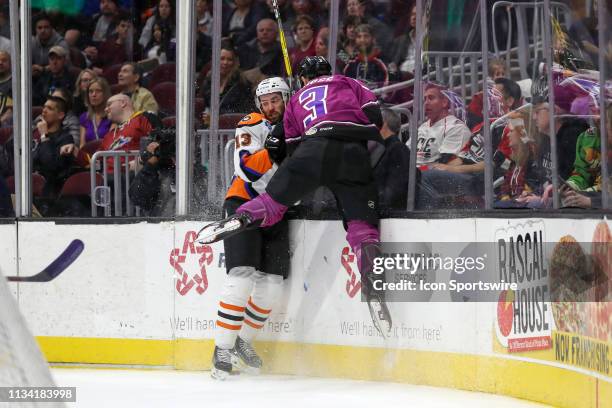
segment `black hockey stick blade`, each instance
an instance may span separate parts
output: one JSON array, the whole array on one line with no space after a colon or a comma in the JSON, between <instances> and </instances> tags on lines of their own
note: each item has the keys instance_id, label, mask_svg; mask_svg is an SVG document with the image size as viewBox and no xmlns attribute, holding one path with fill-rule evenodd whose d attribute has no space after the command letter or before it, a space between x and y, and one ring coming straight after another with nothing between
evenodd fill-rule
<instances>
[{"instance_id":1,"label":"black hockey stick blade","mask_svg":"<svg viewBox=\"0 0 612 408\"><path fill-rule=\"evenodd\" d=\"M224 219L207 225L199 231L196 238L196 242L203 244L211 244L220 241L237 234L251 227L259 225L261 223L253 223L250 217L246 214L234 214Z\"/></svg>"},{"instance_id":2,"label":"black hockey stick blade","mask_svg":"<svg viewBox=\"0 0 612 408\"><path fill-rule=\"evenodd\" d=\"M74 239L68 246L57 258L42 271L34 275L25 277L19 276L8 276L6 280L13 282L48 282L54 279L58 276L74 262L81 254L84 248L84 243L78 239Z\"/></svg>"}]
</instances>

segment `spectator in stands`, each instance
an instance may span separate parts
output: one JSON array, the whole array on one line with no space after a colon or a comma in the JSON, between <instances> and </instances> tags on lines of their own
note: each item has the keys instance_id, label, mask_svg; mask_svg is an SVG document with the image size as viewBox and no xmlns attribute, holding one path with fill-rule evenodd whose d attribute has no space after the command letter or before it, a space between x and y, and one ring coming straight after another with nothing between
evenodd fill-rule
<instances>
[{"instance_id":1,"label":"spectator in stands","mask_svg":"<svg viewBox=\"0 0 612 408\"><path fill-rule=\"evenodd\" d=\"M148 89L141 87L139 83L141 79L141 72L137 64L132 62L126 62L121 68L118 74L118 84L121 86L122 92L130 97L132 102L130 106L137 111L146 111L158 114L159 106L153 94Z\"/></svg>"},{"instance_id":2,"label":"spectator in stands","mask_svg":"<svg viewBox=\"0 0 612 408\"><path fill-rule=\"evenodd\" d=\"M1 174L0 177L0 217L14 217L15 215L14 209L12 203L11 194L5 179Z\"/></svg>"},{"instance_id":3,"label":"spectator in stands","mask_svg":"<svg viewBox=\"0 0 612 408\"><path fill-rule=\"evenodd\" d=\"M500 78L507 78L506 72L506 68L505 64L502 60L495 58L489 60L488 67L488 77L494 81Z\"/></svg>"},{"instance_id":4,"label":"spectator in stands","mask_svg":"<svg viewBox=\"0 0 612 408\"><path fill-rule=\"evenodd\" d=\"M110 130L104 137L101 145L98 151L123 151L140 150L140 139L147 136L158 124L155 116L147 112L136 111L132 104L130 97L124 94L117 94L110 97L107 102L106 109L107 118L114 124L113 130ZM108 172L112 174L113 168L112 161L108 160Z\"/></svg>"},{"instance_id":5,"label":"spectator in stands","mask_svg":"<svg viewBox=\"0 0 612 408\"><path fill-rule=\"evenodd\" d=\"M0 127L12 126L13 122L12 120L13 110L13 102L12 98L8 95L0 92Z\"/></svg>"},{"instance_id":6,"label":"spectator in stands","mask_svg":"<svg viewBox=\"0 0 612 408\"><path fill-rule=\"evenodd\" d=\"M60 47L66 51L62 54L67 57L68 53L68 46L62 36L57 33L52 26L49 16L45 14L41 14L34 18L34 23L36 31L36 35L32 39L31 47L32 57L32 75L35 77L42 75L46 67L49 63L50 49ZM41 102L41 105L44 101L44 98Z\"/></svg>"},{"instance_id":7,"label":"spectator in stands","mask_svg":"<svg viewBox=\"0 0 612 408\"><path fill-rule=\"evenodd\" d=\"M417 166L423 167L423 170L435 163L447 163L457 155L468 141L471 135L470 131L462 120L451 113L451 110L458 110L451 98L452 93L435 84L429 84L426 88L424 94L424 111L427 121L419 126L417 142ZM410 147L410 139L406 145Z\"/></svg>"},{"instance_id":8,"label":"spectator in stands","mask_svg":"<svg viewBox=\"0 0 612 408\"><path fill-rule=\"evenodd\" d=\"M237 54L230 40L224 40L221 45L220 64L220 85L219 108L220 114L233 113L248 113L254 110L254 103L250 84L244 77L241 70ZM211 91L211 72L209 72L202 86L202 94L206 108L210 107ZM209 126L210 118L207 110L204 114L202 119L205 126Z\"/></svg>"},{"instance_id":9,"label":"spectator in stands","mask_svg":"<svg viewBox=\"0 0 612 408\"><path fill-rule=\"evenodd\" d=\"M87 96L87 90L91 81L98 77L93 70L89 69L83 69L79 74L76 81L75 86L75 90L73 96L73 112L78 116L87 110L86 102Z\"/></svg>"},{"instance_id":10,"label":"spectator in stands","mask_svg":"<svg viewBox=\"0 0 612 408\"><path fill-rule=\"evenodd\" d=\"M416 31L416 20L417 16L416 5L411 8L408 29L401 35L394 40L394 47L389 68L392 73L399 72L403 74L410 74L410 77L414 72L415 61Z\"/></svg>"},{"instance_id":11,"label":"spectator in stands","mask_svg":"<svg viewBox=\"0 0 612 408\"><path fill-rule=\"evenodd\" d=\"M529 136L526 129L525 120L519 117L515 117L515 122L511 121L509 125L510 129L509 139L510 139L511 156L512 164L504 176L504 180L494 207L504 208L543 207L548 205L543 200L549 201L550 197L542 198L543 190L537 156L537 145L534 139Z\"/></svg>"},{"instance_id":12,"label":"spectator in stands","mask_svg":"<svg viewBox=\"0 0 612 408\"><path fill-rule=\"evenodd\" d=\"M234 0L234 8L231 12L223 14L222 33L224 37L230 37L234 42L237 47L242 45L250 41L256 37L258 23L266 16L266 12L259 2L251 0Z\"/></svg>"},{"instance_id":13,"label":"spectator in stands","mask_svg":"<svg viewBox=\"0 0 612 408\"><path fill-rule=\"evenodd\" d=\"M11 58L11 53L4 51L0 51L0 93L7 95L12 97L12 81Z\"/></svg>"},{"instance_id":14,"label":"spectator in stands","mask_svg":"<svg viewBox=\"0 0 612 408\"><path fill-rule=\"evenodd\" d=\"M66 48L55 45L49 51L49 62L48 69L41 74L34 83L32 95L32 100L34 105L42 105L46 99L46 96L53 92L56 88L63 88L68 90L73 94L76 78L70 71L67 66L67 59L68 53Z\"/></svg>"},{"instance_id":15,"label":"spectator in stands","mask_svg":"<svg viewBox=\"0 0 612 408\"><path fill-rule=\"evenodd\" d=\"M117 17L117 23L116 28L113 34L109 36L106 40L99 44L97 48L96 58L91 61L99 76L105 68L122 63L129 60L127 47L129 43L129 38L132 26L131 17L128 13L120 13Z\"/></svg>"},{"instance_id":16,"label":"spectator in stands","mask_svg":"<svg viewBox=\"0 0 612 408\"><path fill-rule=\"evenodd\" d=\"M311 0L290 0L291 6L293 13L294 18L296 19L300 16L310 16L313 20L315 25L319 25L320 21L318 21L320 14L318 10L318 5L315 1ZM294 21L289 21L293 26L296 22L296 20L292 20Z\"/></svg>"},{"instance_id":17,"label":"spectator in stands","mask_svg":"<svg viewBox=\"0 0 612 408\"><path fill-rule=\"evenodd\" d=\"M487 79L488 116L491 121L502 116L508 112L508 110L504 101L504 97L502 93L493 81ZM483 100L483 92L479 92L473 96L472 100L468 106L467 113L466 123L469 128L472 129L476 126L482 124L483 120L484 103Z\"/></svg>"},{"instance_id":18,"label":"spectator in stands","mask_svg":"<svg viewBox=\"0 0 612 408\"><path fill-rule=\"evenodd\" d=\"M550 129L550 122L548 98L548 83L545 75L534 81L532 88L532 113L534 122L540 134L536 140L539 147L540 163L546 170L546 179L552 181L552 163L550 149L550 137L557 137L557 162L558 175L565 180L570 176L575 160L577 137L589 127L582 119L564 118L556 118L554 122L554 129ZM554 86L554 98L555 104L554 109L555 115L567 114L575 97L567 88L560 86Z\"/></svg>"},{"instance_id":19,"label":"spectator in stands","mask_svg":"<svg viewBox=\"0 0 612 408\"><path fill-rule=\"evenodd\" d=\"M95 45L103 42L110 38L115 30L117 22L116 19L120 11L119 5L117 0L100 0L99 5L100 13L93 16L93 32L91 36L91 39ZM88 56L92 50L87 48L85 51Z\"/></svg>"},{"instance_id":20,"label":"spectator in stands","mask_svg":"<svg viewBox=\"0 0 612 408\"><path fill-rule=\"evenodd\" d=\"M398 136L400 131L401 123L400 117L397 113L390 109L382 109L383 125L380 132L384 140L384 149L382 155L378 159L374 153L371 156L374 165L373 176L378 186L379 196L379 207L384 210L394 209L397 210L403 210L407 208L408 175L410 171L410 151L400 140Z\"/></svg>"},{"instance_id":21,"label":"spectator in stands","mask_svg":"<svg viewBox=\"0 0 612 408\"><path fill-rule=\"evenodd\" d=\"M36 144L32 153L33 170L45 178L44 196L54 197L58 194L64 182L69 175L70 169L74 161L73 153L75 148L74 141L67 129L61 126L67 110L65 100L50 95L44 104L41 120L37 123L34 138Z\"/></svg>"},{"instance_id":22,"label":"spectator in stands","mask_svg":"<svg viewBox=\"0 0 612 408\"><path fill-rule=\"evenodd\" d=\"M72 93L68 90L64 88L56 88L51 94L52 97L60 98L65 101L66 109L64 119L62 123L62 127L68 131L73 138L74 142L78 147L79 135L79 119L72 110L72 106L73 102Z\"/></svg>"},{"instance_id":23,"label":"spectator in stands","mask_svg":"<svg viewBox=\"0 0 612 408\"><path fill-rule=\"evenodd\" d=\"M79 147L81 148L87 143L96 140L102 139L108 132L111 126L111 122L106 114L106 107L108 99L111 97L111 90L109 84L105 79L100 77L94 79L88 84L86 96L86 102L87 110L81 114L79 119L80 125L80 138Z\"/></svg>"},{"instance_id":24,"label":"spectator in stands","mask_svg":"<svg viewBox=\"0 0 612 408\"><path fill-rule=\"evenodd\" d=\"M338 52L338 57L344 65L348 64L352 60L358 56L358 49L356 43L356 29L359 25L364 24L364 20L361 17L348 15L344 18L342 28L342 35L341 46Z\"/></svg>"},{"instance_id":25,"label":"spectator in stands","mask_svg":"<svg viewBox=\"0 0 612 408\"><path fill-rule=\"evenodd\" d=\"M356 44L359 51L357 56L344 67L344 75L357 79L365 83L369 88L375 88L388 85L389 75L387 68L384 62L379 58L381 53L379 49L374 46L374 41L371 27L365 23L356 28Z\"/></svg>"},{"instance_id":26,"label":"spectator in stands","mask_svg":"<svg viewBox=\"0 0 612 408\"><path fill-rule=\"evenodd\" d=\"M202 34L207 35L212 35L212 16L208 8L208 0L196 0L196 19L198 27L198 31Z\"/></svg>"},{"instance_id":27,"label":"spectator in stands","mask_svg":"<svg viewBox=\"0 0 612 408\"><path fill-rule=\"evenodd\" d=\"M148 46L153 38L154 34L154 26L158 25L161 31L165 32L168 38L168 41L176 37L176 24L175 7L174 3L169 0L159 0L154 15L147 20L140 36L138 43L144 48Z\"/></svg>"},{"instance_id":28,"label":"spectator in stands","mask_svg":"<svg viewBox=\"0 0 612 408\"><path fill-rule=\"evenodd\" d=\"M65 30L64 37L66 43L68 47L69 54L69 58L71 65L79 68L83 69L87 67L87 59L85 55L81 50L79 45L80 41L81 34L80 30L74 28Z\"/></svg>"},{"instance_id":29,"label":"spectator in stands","mask_svg":"<svg viewBox=\"0 0 612 408\"><path fill-rule=\"evenodd\" d=\"M272 19L264 18L257 25L257 37L238 48L241 67L245 70L250 70L256 68L261 73L266 76L283 76L284 74L282 50L277 40L278 30L276 22Z\"/></svg>"},{"instance_id":30,"label":"spectator in stands","mask_svg":"<svg viewBox=\"0 0 612 408\"><path fill-rule=\"evenodd\" d=\"M277 3L279 10L280 16L282 20L283 24L283 29L288 49L295 47L295 41L293 37L292 27L295 21L295 14L293 10L291 2L287 0L278 0ZM266 0L265 2L267 6L267 17L275 19L275 16L273 8L273 0Z\"/></svg>"},{"instance_id":31,"label":"spectator in stands","mask_svg":"<svg viewBox=\"0 0 612 408\"><path fill-rule=\"evenodd\" d=\"M390 51L392 38L391 32L381 21L370 15L370 14L367 10L367 0L348 0L346 4L346 11L347 15L356 16L362 18L371 28L372 34L376 41L376 43L380 49Z\"/></svg>"},{"instance_id":32,"label":"spectator in stands","mask_svg":"<svg viewBox=\"0 0 612 408\"><path fill-rule=\"evenodd\" d=\"M518 84L514 81L510 79L504 77L500 77L495 79L495 87L502 93L503 97L503 102L507 111L517 110L523 103L521 90Z\"/></svg>"},{"instance_id":33,"label":"spectator in stands","mask_svg":"<svg viewBox=\"0 0 612 408\"><path fill-rule=\"evenodd\" d=\"M315 55L321 56L327 59L328 57L329 30L328 27L324 27L319 30L315 43ZM336 67L334 72L338 73L342 73L344 71L345 65L338 54L336 57Z\"/></svg>"},{"instance_id":34,"label":"spectator in stands","mask_svg":"<svg viewBox=\"0 0 612 408\"><path fill-rule=\"evenodd\" d=\"M196 71L201 74L204 67L211 62L212 54L212 38L208 35L204 34L198 30L196 34L196 59L195 63Z\"/></svg>"},{"instance_id":35,"label":"spectator in stands","mask_svg":"<svg viewBox=\"0 0 612 408\"><path fill-rule=\"evenodd\" d=\"M602 208L602 178L601 159L601 140L599 128L599 120L596 120L596 126L589 129L581 134L578 139L576 149L576 157L573 170L570 176L567 180L567 185L560 186L560 190L563 206L568 207L591 208ZM608 104L606 111L606 129L607 143L608 163L612 163L612 104ZM612 180L610 177L607 185L611 185Z\"/></svg>"},{"instance_id":36,"label":"spectator in stands","mask_svg":"<svg viewBox=\"0 0 612 408\"><path fill-rule=\"evenodd\" d=\"M290 57L293 71L297 72L299 64L306 56L314 56L316 52L315 48L316 44L316 28L314 20L309 15L301 15L297 17L293 26L293 32L296 39L296 47L290 51Z\"/></svg>"},{"instance_id":37,"label":"spectator in stands","mask_svg":"<svg viewBox=\"0 0 612 408\"><path fill-rule=\"evenodd\" d=\"M159 64L163 64L174 59L175 52L173 48L171 50L175 43L171 43L171 33L168 29L168 27L155 23L153 27L153 34L151 39L143 50L143 56L147 59L157 59Z\"/></svg>"}]
</instances>

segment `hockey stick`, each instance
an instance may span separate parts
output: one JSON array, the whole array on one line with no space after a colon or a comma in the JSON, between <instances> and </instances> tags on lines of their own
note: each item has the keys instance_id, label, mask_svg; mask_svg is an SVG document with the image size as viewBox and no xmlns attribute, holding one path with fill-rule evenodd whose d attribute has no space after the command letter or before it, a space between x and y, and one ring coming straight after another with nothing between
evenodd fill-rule
<instances>
[{"instance_id":1,"label":"hockey stick","mask_svg":"<svg viewBox=\"0 0 612 408\"><path fill-rule=\"evenodd\" d=\"M234 214L222 220L211 223L202 228L198 233L196 237L196 242L206 245L221 241L248 229L256 228L261 225L262 220L253 221L247 214L243 213L244 214Z\"/></svg>"},{"instance_id":2,"label":"hockey stick","mask_svg":"<svg viewBox=\"0 0 612 408\"><path fill-rule=\"evenodd\" d=\"M34 275L25 277L19 276L8 276L7 280L11 282L49 282L58 276L76 260L82 252L84 248L84 243L78 239L74 239L68 246L53 262L40 272Z\"/></svg>"},{"instance_id":3,"label":"hockey stick","mask_svg":"<svg viewBox=\"0 0 612 408\"><path fill-rule=\"evenodd\" d=\"M291 64L289 56L285 37L282 25L282 22L278 5L277 0L273 0L273 9L275 17L276 18L279 31L279 35L281 47L284 59L284 62L289 82L289 88L293 90L293 77Z\"/></svg>"}]
</instances>

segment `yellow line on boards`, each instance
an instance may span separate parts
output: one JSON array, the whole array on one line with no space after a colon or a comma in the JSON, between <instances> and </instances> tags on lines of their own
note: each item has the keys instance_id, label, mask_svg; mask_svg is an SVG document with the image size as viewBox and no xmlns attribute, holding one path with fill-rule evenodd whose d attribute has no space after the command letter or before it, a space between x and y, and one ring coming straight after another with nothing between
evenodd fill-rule
<instances>
[{"instance_id":1,"label":"yellow line on boards","mask_svg":"<svg viewBox=\"0 0 612 408\"><path fill-rule=\"evenodd\" d=\"M495 393L544 403L559 407L584 408L594 408L612 406L612 383L604 381L574 371L547 365L487 356L413 350L275 342L256 342L256 348L264 360L266 372L270 373L399 382ZM166 340L54 337L36 337L49 363L75 363L168 366L186 370L210 370L212 352L214 347L213 341L208 339L198 340L184 339Z\"/></svg>"}]
</instances>

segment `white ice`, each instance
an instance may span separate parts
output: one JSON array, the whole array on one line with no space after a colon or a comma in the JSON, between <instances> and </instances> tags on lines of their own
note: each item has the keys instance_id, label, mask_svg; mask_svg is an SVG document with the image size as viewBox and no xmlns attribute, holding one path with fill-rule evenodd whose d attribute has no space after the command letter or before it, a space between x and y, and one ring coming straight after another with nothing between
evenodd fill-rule
<instances>
[{"instance_id":1,"label":"white ice","mask_svg":"<svg viewBox=\"0 0 612 408\"><path fill-rule=\"evenodd\" d=\"M223 382L212 380L209 372L164 371L160 370L132 370L68 368L54 368L52 371L58 386L77 386L77 403L68 403L66 407L85 407L89 408L106 407L118 408L125 407L175 407L222 408L226 407L297 408L318 408L335 407L365 408L380 407L388 408L403 407L434 408L459 407L477 408L481 407L510 408L542 407L542 405L497 395L405 384L275 375L250 376L240 375Z\"/></svg>"}]
</instances>

